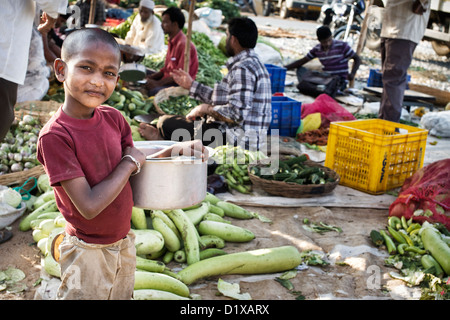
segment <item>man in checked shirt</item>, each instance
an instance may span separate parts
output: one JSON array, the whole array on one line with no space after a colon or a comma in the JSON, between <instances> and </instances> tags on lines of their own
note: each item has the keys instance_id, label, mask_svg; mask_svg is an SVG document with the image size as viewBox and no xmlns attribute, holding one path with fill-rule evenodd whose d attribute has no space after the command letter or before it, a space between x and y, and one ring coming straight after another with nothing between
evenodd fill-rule
<instances>
[{"instance_id":1,"label":"man in checked shirt","mask_svg":"<svg viewBox=\"0 0 450 320\"><path fill-rule=\"evenodd\" d=\"M228 74L212 88L195 81L184 70L174 70L172 74L176 83L189 91L191 97L204 102L191 110L187 117L168 115L160 117L156 128L149 125L142 124L140 133L148 140L159 139L173 140L192 139L202 138L203 144L213 147L227 143L240 146L252 150L258 150L266 139L271 119L271 85L269 75L264 65L254 51L258 35L257 27L251 19L244 17L231 19L228 25L226 47L230 57L227 62Z\"/></svg>"}]
</instances>

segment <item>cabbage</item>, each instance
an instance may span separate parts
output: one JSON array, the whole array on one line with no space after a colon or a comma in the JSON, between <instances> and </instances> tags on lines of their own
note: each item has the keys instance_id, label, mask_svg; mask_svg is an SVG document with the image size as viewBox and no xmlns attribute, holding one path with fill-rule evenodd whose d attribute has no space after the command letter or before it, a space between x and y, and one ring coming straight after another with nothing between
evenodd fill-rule
<instances>
[{"instance_id":1,"label":"cabbage","mask_svg":"<svg viewBox=\"0 0 450 320\"><path fill-rule=\"evenodd\" d=\"M43 193L52 189L49 182L49 178L47 174L43 174L39 176L37 181L37 185L40 192Z\"/></svg>"},{"instance_id":2,"label":"cabbage","mask_svg":"<svg viewBox=\"0 0 450 320\"><path fill-rule=\"evenodd\" d=\"M14 208L18 208L20 205L22 201L22 197L20 193L15 190L11 188L7 188L0 191L0 202L5 203L9 205Z\"/></svg>"}]
</instances>

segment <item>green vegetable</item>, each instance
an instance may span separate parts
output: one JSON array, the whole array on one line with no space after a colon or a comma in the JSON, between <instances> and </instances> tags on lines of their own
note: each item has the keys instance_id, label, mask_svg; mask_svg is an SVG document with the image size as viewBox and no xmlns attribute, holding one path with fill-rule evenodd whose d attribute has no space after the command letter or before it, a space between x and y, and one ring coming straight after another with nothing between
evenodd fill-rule
<instances>
[{"instance_id":1,"label":"green vegetable","mask_svg":"<svg viewBox=\"0 0 450 320\"><path fill-rule=\"evenodd\" d=\"M51 200L53 200L55 199L55 195L53 189L50 190L45 192L39 195L36 199L33 205L34 210L35 209L45 203Z\"/></svg>"},{"instance_id":2,"label":"green vegetable","mask_svg":"<svg viewBox=\"0 0 450 320\"><path fill-rule=\"evenodd\" d=\"M228 253L224 251L224 250L216 248L207 248L207 249L200 251L200 260L202 260L214 257L215 256L224 255Z\"/></svg>"},{"instance_id":3,"label":"green vegetable","mask_svg":"<svg viewBox=\"0 0 450 320\"><path fill-rule=\"evenodd\" d=\"M421 263L425 270L428 271L432 271L431 273L439 277L441 277L444 275L444 271L442 269L440 265L431 255L427 254L426 254L421 257ZM431 270L428 270L432 268L435 268Z\"/></svg>"},{"instance_id":4,"label":"green vegetable","mask_svg":"<svg viewBox=\"0 0 450 320\"><path fill-rule=\"evenodd\" d=\"M210 247L218 248L220 249L225 247L225 241L221 238L217 236L213 235L201 235L199 241L201 249L212 248Z\"/></svg>"},{"instance_id":5,"label":"green vegetable","mask_svg":"<svg viewBox=\"0 0 450 320\"><path fill-rule=\"evenodd\" d=\"M57 219L55 218L59 216L62 214L58 211L54 211L56 212L48 212L40 214L37 218L38 219Z\"/></svg>"},{"instance_id":6,"label":"green vegetable","mask_svg":"<svg viewBox=\"0 0 450 320\"><path fill-rule=\"evenodd\" d=\"M203 218L203 220L208 220L220 222L225 223L231 224L231 221L225 219L219 215L218 215L214 213L208 212Z\"/></svg>"},{"instance_id":7,"label":"green vegetable","mask_svg":"<svg viewBox=\"0 0 450 320\"><path fill-rule=\"evenodd\" d=\"M183 95L179 96L170 96L167 100L161 101L158 105L161 110L165 113L171 115L177 115L184 116L188 114L191 110L199 104L199 101L189 97L188 95Z\"/></svg>"},{"instance_id":8,"label":"green vegetable","mask_svg":"<svg viewBox=\"0 0 450 320\"><path fill-rule=\"evenodd\" d=\"M60 278L61 276L61 271L60 264L54 260L53 256L51 254L47 254L42 261L43 266L45 271L50 275Z\"/></svg>"},{"instance_id":9,"label":"green vegetable","mask_svg":"<svg viewBox=\"0 0 450 320\"><path fill-rule=\"evenodd\" d=\"M219 237L226 241L233 242L248 242L254 239L255 237L254 233L249 230L235 225L214 221L209 220L205 220L200 222L198 226L199 233L202 235L214 235Z\"/></svg>"},{"instance_id":10,"label":"green vegetable","mask_svg":"<svg viewBox=\"0 0 450 320\"><path fill-rule=\"evenodd\" d=\"M161 233L153 229L146 229L140 230L136 229L132 229L136 237L135 241L136 251L136 255L146 255L158 252L164 248L164 239Z\"/></svg>"},{"instance_id":11,"label":"green vegetable","mask_svg":"<svg viewBox=\"0 0 450 320\"><path fill-rule=\"evenodd\" d=\"M384 240L386 246L389 254L396 254L397 252L396 246L395 245L392 239L392 237L391 239L384 230L381 230L379 231Z\"/></svg>"},{"instance_id":12,"label":"green vegetable","mask_svg":"<svg viewBox=\"0 0 450 320\"><path fill-rule=\"evenodd\" d=\"M238 219L250 219L254 218L254 214L241 207L235 204L228 202L222 201L218 201L215 205L220 208L224 211L224 215L230 217Z\"/></svg>"},{"instance_id":13,"label":"green vegetable","mask_svg":"<svg viewBox=\"0 0 450 320\"><path fill-rule=\"evenodd\" d=\"M190 292L188 287L184 283L177 279L172 277L165 274L153 272L141 271L135 271L135 281L134 288L135 290L146 289L152 289L165 291L173 293L179 295L183 297L188 297Z\"/></svg>"},{"instance_id":14,"label":"green vegetable","mask_svg":"<svg viewBox=\"0 0 450 320\"><path fill-rule=\"evenodd\" d=\"M172 231L175 235L176 234L179 239L181 239L181 235L179 232L172 219L169 218L163 211L159 210L154 210L151 212L151 216L152 218L157 217L161 219Z\"/></svg>"},{"instance_id":15,"label":"green vegetable","mask_svg":"<svg viewBox=\"0 0 450 320\"><path fill-rule=\"evenodd\" d=\"M221 201L221 199L214 195L208 192L207 191L204 201L206 201L213 205L217 204L217 202Z\"/></svg>"},{"instance_id":16,"label":"green vegetable","mask_svg":"<svg viewBox=\"0 0 450 320\"><path fill-rule=\"evenodd\" d=\"M342 232L342 229L339 227L333 226L321 221L319 223L311 222L313 223L308 222L308 224L304 224L302 227L306 230L313 232L322 233L331 231Z\"/></svg>"},{"instance_id":17,"label":"green vegetable","mask_svg":"<svg viewBox=\"0 0 450 320\"><path fill-rule=\"evenodd\" d=\"M6 188L0 191L0 202L5 203L9 205L14 208L18 208L22 202L22 198L21 194L17 191L11 188Z\"/></svg>"},{"instance_id":18,"label":"green vegetable","mask_svg":"<svg viewBox=\"0 0 450 320\"><path fill-rule=\"evenodd\" d=\"M193 264L183 269L178 273L183 283L189 285L202 278L228 274L259 274L279 272L289 270L297 266L301 263L301 259L300 252L294 246L283 246L272 248L260 249L218 256L203 260Z\"/></svg>"},{"instance_id":19,"label":"green vegetable","mask_svg":"<svg viewBox=\"0 0 450 320\"><path fill-rule=\"evenodd\" d=\"M406 243L406 241L404 237L397 231L392 228L392 227L389 226L387 227L390 234L398 243Z\"/></svg>"},{"instance_id":20,"label":"green vegetable","mask_svg":"<svg viewBox=\"0 0 450 320\"><path fill-rule=\"evenodd\" d=\"M164 255L162 259L163 263L167 264L171 262L173 260L174 256L174 252L168 251L164 254Z\"/></svg>"},{"instance_id":21,"label":"green vegetable","mask_svg":"<svg viewBox=\"0 0 450 320\"><path fill-rule=\"evenodd\" d=\"M164 244L167 249L172 252L174 252L180 249L181 248L181 244L180 240L177 235L173 232L171 228L166 225L162 219L156 216L152 218L152 222L153 228L161 233L164 239Z\"/></svg>"},{"instance_id":22,"label":"green vegetable","mask_svg":"<svg viewBox=\"0 0 450 320\"><path fill-rule=\"evenodd\" d=\"M43 204L22 219L19 225L19 230L23 231L27 231L31 229L30 223L34 220L41 214L47 212L58 211L58 208L56 204L56 200L51 200Z\"/></svg>"},{"instance_id":23,"label":"green vegetable","mask_svg":"<svg viewBox=\"0 0 450 320\"><path fill-rule=\"evenodd\" d=\"M184 297L167 291L151 289L140 289L138 290L134 290L133 297L134 300L191 300L187 297Z\"/></svg>"},{"instance_id":24,"label":"green vegetable","mask_svg":"<svg viewBox=\"0 0 450 320\"><path fill-rule=\"evenodd\" d=\"M49 178L47 174L43 174L38 177L37 184L38 190L42 193L52 190L52 186L51 188L49 181Z\"/></svg>"},{"instance_id":25,"label":"green vegetable","mask_svg":"<svg viewBox=\"0 0 450 320\"><path fill-rule=\"evenodd\" d=\"M186 215L187 215L194 225L197 225L209 211L209 206L210 206L208 202L202 202L200 207L194 209L186 210L184 211Z\"/></svg>"},{"instance_id":26,"label":"green vegetable","mask_svg":"<svg viewBox=\"0 0 450 320\"><path fill-rule=\"evenodd\" d=\"M210 204L209 208L209 212L220 216L220 217L224 217L225 213L224 215L224 210L222 208L215 206L217 205L211 204Z\"/></svg>"},{"instance_id":27,"label":"green vegetable","mask_svg":"<svg viewBox=\"0 0 450 320\"><path fill-rule=\"evenodd\" d=\"M188 265L192 264L200 260L199 253L200 249L199 248L198 234L196 229L194 225L187 215L180 209L168 211L167 215L173 220L173 221L180 233L183 241L186 254L187 260Z\"/></svg>"},{"instance_id":28,"label":"green vegetable","mask_svg":"<svg viewBox=\"0 0 450 320\"><path fill-rule=\"evenodd\" d=\"M163 272L166 268L165 264L163 262L142 258L143 257L136 256L136 268L146 271L153 272Z\"/></svg>"},{"instance_id":29,"label":"green vegetable","mask_svg":"<svg viewBox=\"0 0 450 320\"><path fill-rule=\"evenodd\" d=\"M177 262L182 263L186 262L186 254L184 250L182 249L175 251L174 254L174 260Z\"/></svg>"},{"instance_id":30,"label":"green vegetable","mask_svg":"<svg viewBox=\"0 0 450 320\"><path fill-rule=\"evenodd\" d=\"M147 223L144 209L135 207L133 206L132 210L131 221L136 229L147 229Z\"/></svg>"},{"instance_id":31,"label":"green vegetable","mask_svg":"<svg viewBox=\"0 0 450 320\"><path fill-rule=\"evenodd\" d=\"M423 243L425 249L430 252L432 256L440 265L446 274L450 276L450 248L444 241L439 231L426 222L422 226L421 236Z\"/></svg>"},{"instance_id":32,"label":"green vegetable","mask_svg":"<svg viewBox=\"0 0 450 320\"><path fill-rule=\"evenodd\" d=\"M109 29L109 32L114 34L118 36L120 38L124 40L127 34L130 29L135 17L136 17L137 13L136 11L131 15L123 22L116 26Z\"/></svg>"},{"instance_id":33,"label":"green vegetable","mask_svg":"<svg viewBox=\"0 0 450 320\"><path fill-rule=\"evenodd\" d=\"M370 233L370 237L371 237L373 243L377 246L381 246L384 242L384 240L380 233L376 230L372 230Z\"/></svg>"}]
</instances>

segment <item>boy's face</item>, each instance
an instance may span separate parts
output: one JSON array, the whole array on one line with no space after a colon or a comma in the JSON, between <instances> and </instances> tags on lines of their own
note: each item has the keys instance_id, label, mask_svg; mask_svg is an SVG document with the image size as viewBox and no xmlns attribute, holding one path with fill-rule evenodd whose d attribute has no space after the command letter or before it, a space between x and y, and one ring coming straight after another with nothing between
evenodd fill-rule
<instances>
[{"instance_id":1,"label":"boy's face","mask_svg":"<svg viewBox=\"0 0 450 320\"><path fill-rule=\"evenodd\" d=\"M333 41L333 37L330 37L324 40L321 40L319 41L321 45L323 50L326 51L328 51L331 46Z\"/></svg>"},{"instance_id":2,"label":"boy's face","mask_svg":"<svg viewBox=\"0 0 450 320\"><path fill-rule=\"evenodd\" d=\"M66 97L65 105L70 107L73 110L78 107L96 108L107 100L115 89L118 79L118 75L120 63L120 54L111 45L101 42L87 44L78 52L74 54L66 61L59 60L55 61L55 73L59 81L64 82Z\"/></svg>"}]
</instances>

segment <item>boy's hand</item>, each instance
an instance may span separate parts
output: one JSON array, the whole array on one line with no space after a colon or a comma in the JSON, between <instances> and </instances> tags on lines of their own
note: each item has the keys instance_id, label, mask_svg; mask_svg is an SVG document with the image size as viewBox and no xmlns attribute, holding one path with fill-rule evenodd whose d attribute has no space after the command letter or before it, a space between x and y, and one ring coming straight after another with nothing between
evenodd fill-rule
<instances>
[{"instance_id":1,"label":"boy's hand","mask_svg":"<svg viewBox=\"0 0 450 320\"><path fill-rule=\"evenodd\" d=\"M175 145L173 151L178 152L186 156L193 156L197 158L202 159L202 161L206 161L208 159L209 155L208 156L208 151L204 146L202 142L202 141L197 139L197 140L181 142Z\"/></svg>"},{"instance_id":2,"label":"boy's hand","mask_svg":"<svg viewBox=\"0 0 450 320\"><path fill-rule=\"evenodd\" d=\"M193 156L204 161L208 160L209 155L207 150L204 146L201 140L195 140L191 141L180 142L175 144L170 148L168 148L161 154L157 157L175 157L183 155L186 156Z\"/></svg>"},{"instance_id":3,"label":"boy's hand","mask_svg":"<svg viewBox=\"0 0 450 320\"><path fill-rule=\"evenodd\" d=\"M146 160L146 155L138 149L136 147L132 147L128 146L124 151L124 154L122 155L129 155L136 159L141 165L141 167L143 166Z\"/></svg>"}]
</instances>

